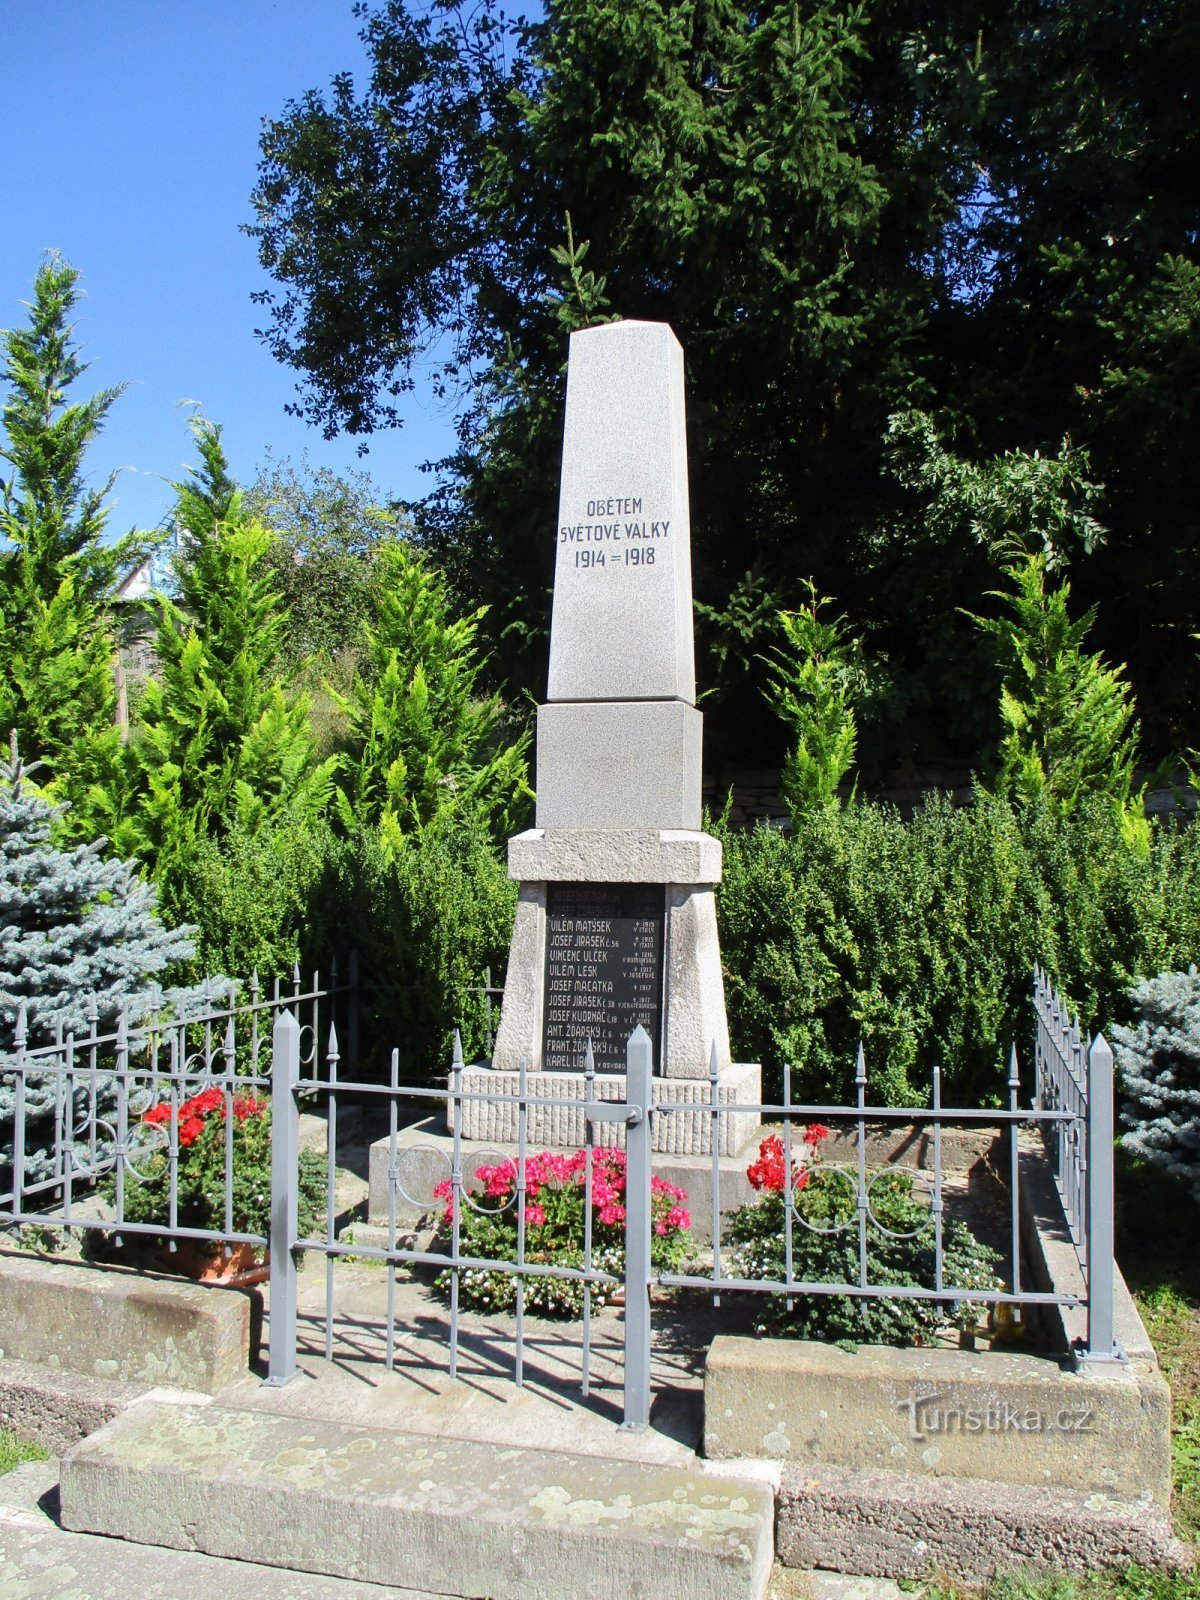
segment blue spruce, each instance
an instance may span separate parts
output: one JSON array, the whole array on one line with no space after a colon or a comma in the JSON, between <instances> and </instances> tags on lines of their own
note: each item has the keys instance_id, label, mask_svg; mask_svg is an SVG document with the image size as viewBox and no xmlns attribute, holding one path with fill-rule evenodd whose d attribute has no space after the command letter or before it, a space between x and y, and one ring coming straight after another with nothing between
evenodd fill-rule
<instances>
[{"instance_id":1,"label":"blue spruce","mask_svg":"<svg viewBox=\"0 0 1200 1600\"><path fill-rule=\"evenodd\" d=\"M1200 1203L1200 974L1194 964L1185 972L1167 972L1139 984L1131 993L1136 1015L1135 1025L1113 1029L1113 1039L1126 1100L1120 1118L1129 1130L1123 1137L1125 1147L1147 1162L1183 1180Z\"/></svg>"},{"instance_id":2,"label":"blue spruce","mask_svg":"<svg viewBox=\"0 0 1200 1600\"><path fill-rule=\"evenodd\" d=\"M4 1071L23 1018L24 1043L32 1049L72 1034L78 1038L114 1032L121 1014L132 1025L161 1008L195 1002L200 990L163 991L156 979L194 952L189 928L167 929L157 917L155 890L137 876L134 864L104 857L104 839L62 850L51 844L51 827L59 811L36 790L13 739L8 762L0 767L0 1152L0 1168L7 1167L13 1141L14 1077ZM26 1095L26 1176L32 1182L50 1174L55 1086L52 1076L31 1074Z\"/></svg>"}]
</instances>

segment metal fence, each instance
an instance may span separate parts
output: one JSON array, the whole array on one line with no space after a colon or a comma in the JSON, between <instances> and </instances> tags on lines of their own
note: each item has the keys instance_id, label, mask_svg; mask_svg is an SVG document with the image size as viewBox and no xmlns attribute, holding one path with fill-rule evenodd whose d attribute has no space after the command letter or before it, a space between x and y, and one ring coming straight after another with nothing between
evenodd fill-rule
<instances>
[{"instance_id":1,"label":"metal fence","mask_svg":"<svg viewBox=\"0 0 1200 1600\"><path fill-rule=\"evenodd\" d=\"M629 1039L623 1101L598 1094L590 1048L584 1053L577 1089L565 1079L561 1095L533 1092L523 1066L514 1093L494 1094L468 1081L457 1045L444 1086L401 1083L396 1051L385 1083L342 1075L342 1059L357 1060L356 983L282 987L229 1010L117 1028L114 1034L29 1050L23 1043L0 1064L0 1083L13 1086L16 1107L9 1189L0 1193L0 1221L270 1245L269 1384L284 1384L296 1373L298 1252L313 1250L325 1259L325 1354L332 1356L336 1324L334 1268L344 1256L375 1257L388 1265L385 1362L392 1366L396 1340L396 1268L419 1265L444 1275L449 1299L448 1368L458 1375L461 1277L468 1272L500 1273L514 1279L513 1378L524 1382L526 1293L532 1278L570 1280L582 1295L582 1390L589 1393L593 1307L621 1281L596 1251L592 1232L593 1130L597 1123L619 1123L624 1137L624 1419L629 1428L645 1427L650 1407L651 1291L655 1284L729 1294L919 1301L938 1305L1086 1306L1088 1331L1078 1358L1102 1363L1120 1357L1113 1338L1112 1055L1102 1038L1085 1042L1040 969L1033 994L1037 1029L1034 1095L1024 1106L1017 1052L1010 1056L1006 1108L946 1108L935 1067L929 1105L901 1107L871 1104L864 1052L857 1053L854 1100L842 1105L797 1103L786 1070L780 1104L722 1103L714 1052L705 1103L653 1099L651 1041L639 1027ZM271 1227L260 1232L233 1230L233 1144L225 1133L224 1228L181 1226L176 1203L180 1105L199 1087L219 1092L226 1131L235 1117L235 1095L271 1090ZM948 1125L1001 1126L1008 1172L1007 1254L1004 1284L963 1284L948 1264L943 1132ZM712 1259L707 1269L655 1273L651 1267L653 1119L681 1112L710 1119ZM721 1205L722 1118L746 1117L775 1127L782 1166L783 1270L775 1276L748 1277L731 1270ZM541 1108L572 1108L583 1117L583 1250L578 1266L535 1258L530 1249L528 1116ZM1041 1128L1086 1284L1085 1296L1037 1289L1025 1280L1021 1259L1020 1133ZM339 1103L382 1108L388 1123L389 1214L382 1244L338 1239L335 1200ZM462 1109L471 1100L507 1103L516 1117L516 1147L500 1153L512 1176L510 1208L516 1243L510 1259L466 1253L462 1221L469 1208L485 1209L475 1173L485 1153L461 1137ZM449 1135L446 1169L449 1222L427 1249L408 1242L398 1223L400 1115L412 1105L444 1109ZM815 1120L844 1128L853 1140L851 1159L821 1162L821 1171L844 1192L840 1213L817 1223L805 1213L800 1179L812 1162L803 1131ZM327 1131L325 1224L302 1234L299 1225L300 1113L313 1098L326 1107ZM166 1220L139 1224L125 1221L127 1185L141 1181L148 1162L166 1160L171 1201ZM841 1236L851 1267L836 1281L815 1280L795 1271L802 1230ZM929 1167L871 1161L873 1130L911 1126L926 1130L932 1147ZM32 1092L50 1110L54 1136L49 1173L31 1182L25 1172L26 1104ZM875 1240L919 1237L927 1266L918 1283L892 1281L875 1266ZM892 1183L921 1198L921 1217L901 1233L880 1216L880 1186ZM73 1206L75 1189L100 1179L113 1184L113 1217L81 1217ZM146 1121L155 1104L171 1108L162 1122ZM262 1055L270 1019L270 1071Z\"/></svg>"},{"instance_id":2,"label":"metal fence","mask_svg":"<svg viewBox=\"0 0 1200 1600\"><path fill-rule=\"evenodd\" d=\"M1077 1017L1071 1018L1066 1000L1040 965L1034 971L1033 1002L1035 1017L1035 1104L1048 1136L1046 1141L1064 1217L1086 1281L1088 1316L1087 1353L1091 1360L1108 1360L1120 1356L1114 1333L1114 1137L1113 1052L1102 1034L1085 1037Z\"/></svg>"},{"instance_id":3,"label":"metal fence","mask_svg":"<svg viewBox=\"0 0 1200 1600\"><path fill-rule=\"evenodd\" d=\"M167 1237L170 1251L181 1238L223 1245L268 1245L267 1234L234 1228L234 1129L240 1104L257 1090L269 1095L273 1079L272 1029L275 1019L286 1012L297 1034L296 1073L300 1092L323 1072L319 1041L338 1007L351 1050L358 1052L358 958L351 954L343 981L335 961L325 984L316 973L306 987L297 966L290 977L265 984L252 974L243 1003L216 1006L207 985L180 1010L151 993L145 1013L134 1022L124 1010L110 1031L101 1031L95 1002L86 1009L90 1026L81 1036L59 1032L52 1043L31 1046L25 1009L18 1010L12 1052L0 1055L0 1086L11 1098L11 1143L0 1147L0 1225ZM224 1134L222 1218L210 1227L193 1226L181 1218L179 1199L181 1108L203 1092L216 1093ZM160 1176L167 1189L167 1215L161 1220L139 1221L129 1215L131 1186L143 1184ZM107 1193L104 1207L92 1205L98 1185Z\"/></svg>"}]
</instances>

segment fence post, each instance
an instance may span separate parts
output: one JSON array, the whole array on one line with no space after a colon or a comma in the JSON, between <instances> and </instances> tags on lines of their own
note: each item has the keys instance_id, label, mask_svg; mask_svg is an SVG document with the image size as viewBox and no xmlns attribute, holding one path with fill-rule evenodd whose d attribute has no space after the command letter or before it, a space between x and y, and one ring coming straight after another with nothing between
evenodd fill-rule
<instances>
[{"instance_id":1,"label":"fence post","mask_svg":"<svg viewBox=\"0 0 1200 1600\"><path fill-rule=\"evenodd\" d=\"M296 1375L297 1269L293 1248L298 1232L298 1182L299 1114L295 1093L300 1071L300 1028L297 1018L289 1009L279 1012L272 1031L272 1095L269 1372L265 1385L280 1388Z\"/></svg>"},{"instance_id":2,"label":"fence post","mask_svg":"<svg viewBox=\"0 0 1200 1600\"><path fill-rule=\"evenodd\" d=\"M1110 1362L1123 1359L1114 1336L1114 1180L1113 1053L1102 1035L1097 1035L1087 1052L1087 1115L1086 1138L1087 1162L1086 1189L1087 1343L1082 1357L1089 1362Z\"/></svg>"},{"instance_id":3,"label":"fence post","mask_svg":"<svg viewBox=\"0 0 1200 1600\"><path fill-rule=\"evenodd\" d=\"M652 1046L649 1036L639 1024L630 1036L627 1046L626 1104L630 1115L626 1125L626 1250L625 1277L624 1430L640 1432L648 1426L651 1392L651 1322L650 1318L651 1236L651 1132Z\"/></svg>"}]
</instances>

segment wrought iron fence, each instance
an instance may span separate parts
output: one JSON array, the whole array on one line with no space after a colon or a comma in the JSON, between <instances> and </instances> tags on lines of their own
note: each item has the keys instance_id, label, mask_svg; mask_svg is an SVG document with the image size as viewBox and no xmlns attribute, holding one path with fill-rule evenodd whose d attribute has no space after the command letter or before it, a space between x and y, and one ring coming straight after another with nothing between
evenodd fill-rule
<instances>
[{"instance_id":1,"label":"wrought iron fence","mask_svg":"<svg viewBox=\"0 0 1200 1600\"><path fill-rule=\"evenodd\" d=\"M270 1091L272 1024L286 1011L297 1031L297 1080L300 1087L322 1074L319 1039L338 1007L351 1054L358 1049L358 959L352 954L343 980L334 961L326 983L316 973L306 987L299 970L265 984L252 974L243 1003L213 1005L209 988L178 1010L151 993L146 1011L134 1022L124 1010L109 1031L100 1031L97 1005L87 1007L88 1029L81 1037L59 1030L53 1043L31 1046L24 1007L18 1012L12 1051L0 1056L0 1085L12 1098L11 1144L0 1152L0 1227L32 1226L166 1237L215 1243L267 1245L266 1233L234 1228L234 1128L247 1094ZM213 1106L223 1125L223 1189L219 1222L207 1227L191 1226L180 1214L181 1107L205 1091L220 1096ZM131 1185L145 1184L153 1175L167 1186L167 1215L148 1223L130 1216ZM102 1215L90 1203L99 1184L108 1192Z\"/></svg>"},{"instance_id":2,"label":"wrought iron fence","mask_svg":"<svg viewBox=\"0 0 1200 1600\"><path fill-rule=\"evenodd\" d=\"M1056 1189L1088 1289L1088 1354L1093 1359L1110 1359L1117 1348L1113 1327L1114 1237L1113 1145L1114 1141L1113 1054L1103 1035L1085 1036L1077 1015L1072 1018L1064 995L1040 966L1034 970L1033 1001L1035 1016L1035 1097L1038 1116L1047 1130L1047 1148L1053 1164Z\"/></svg>"},{"instance_id":3,"label":"wrought iron fence","mask_svg":"<svg viewBox=\"0 0 1200 1600\"><path fill-rule=\"evenodd\" d=\"M625 1145L624 1376L626 1426L645 1427L650 1405L651 1290L655 1283L725 1294L925 1301L941 1305L1087 1306L1087 1335L1080 1359L1113 1361L1112 1056L1102 1038L1085 1041L1040 969L1035 981L1035 1095L1025 1106L1016 1051L1010 1055L1006 1108L946 1108L936 1067L928 1106L872 1105L865 1056L859 1049L853 1102L841 1105L797 1103L785 1070L781 1103L748 1105L721 1100L714 1052L705 1102L670 1100L670 1081L653 1081L651 1040L638 1028L628 1042L624 1100L606 1098L620 1086L609 1077L598 1089L590 1048L561 1094L534 1093L523 1065L514 1093L493 1093L468 1080L458 1045L443 1086L401 1084L397 1051L386 1083L342 1075L343 1059L357 1060L357 973L345 983L275 985L242 1006L119 1026L110 1034L30 1049L23 1040L0 1064L0 1079L16 1093L8 1191L0 1190L0 1224L29 1222L270 1247L269 1383L285 1384L297 1369L297 1252L318 1251L326 1260L325 1352L333 1353L336 1317L334 1267L344 1256L375 1257L388 1265L385 1362L393 1364L396 1340L396 1267L420 1265L444 1274L449 1298L448 1371L458 1373L461 1282L466 1272L499 1273L514 1280L513 1377L523 1383L527 1285L536 1278L573 1281L582 1297L582 1390L589 1392L594 1302L620 1281L595 1249L592 1224L594 1126L617 1123ZM948 1124L1002 1127L1008 1166L1008 1254L1005 1286L962 1283L947 1265L943 1133ZM681 1113L710 1119L712 1260L707 1270L652 1273L652 1119ZM721 1205L722 1118L749 1117L779 1129L783 1210L783 1271L752 1278L731 1270ZM585 1127L583 1242L578 1265L536 1258L529 1248L529 1115L544 1108L574 1108ZM1024 1280L1021 1258L1020 1131L1038 1126L1053 1157L1057 1183L1086 1284L1085 1296L1036 1288ZM347 1100L384 1108L388 1124L389 1213L383 1243L346 1242L335 1233L339 1103ZM462 1218L481 1203L475 1171L490 1152L462 1138L462 1107L472 1100L507 1103L516 1118L514 1148L496 1152L510 1170L515 1249L510 1259L475 1256L464 1249ZM446 1111L448 1227L424 1249L402 1238L397 1211L403 1188L397 1141L402 1107L423 1104ZM180 1107L197 1088L218 1093L225 1127L223 1227L193 1228L181 1223L177 1203ZM802 1129L816 1120L842 1125L852 1136L853 1159L822 1162L827 1181L843 1187L842 1212L814 1227L843 1237L855 1267L835 1282L798 1275L796 1240L815 1225L799 1200L808 1154ZM272 1101L270 1228L234 1230L232 1128L236 1095L269 1089ZM314 1097L327 1108L325 1226L302 1234L299 1224L300 1108ZM930 1166L870 1163L870 1131L880 1125L924 1127L933 1146ZM872 1240L919 1235L928 1249L926 1282L891 1282L873 1268ZM127 1187L165 1159L171 1197L165 1220L139 1224L125 1219ZM26 1105L39 1095L53 1133L48 1174L26 1179ZM880 1215L880 1186L892 1182L922 1197L922 1216L902 1235ZM113 1185L113 1216L83 1216L74 1203L78 1188L106 1179ZM145 1116L157 1104L170 1109L158 1123ZM270 1020L270 1064L264 1058Z\"/></svg>"},{"instance_id":4,"label":"wrought iron fence","mask_svg":"<svg viewBox=\"0 0 1200 1600\"><path fill-rule=\"evenodd\" d=\"M387 1086L339 1078L336 1049L322 1091L328 1098L330 1190L339 1094L385 1097L388 1107L389 1212L385 1240L378 1246L338 1241L330 1203L324 1236L297 1238L293 1213L276 1208L272 1246L270 1383L285 1384L296 1370L294 1246L323 1252L326 1263L325 1354L332 1354L335 1321L334 1266L345 1255L373 1257L389 1264L385 1361L391 1366L395 1347L395 1269L399 1264L437 1268L449 1287L448 1367L453 1377L458 1367L460 1280L465 1272L486 1271L515 1279L514 1381L523 1382L525 1305L527 1280L544 1276L572 1280L582 1286L581 1388L588 1393L593 1296L617 1281L595 1257L591 1227L593 1125L603 1122L622 1124L625 1144L625 1424L644 1427L650 1402L650 1294L653 1284L709 1290L717 1302L723 1294L848 1297L859 1300L918 1300L942 1305L1087 1306L1088 1330L1080 1360L1109 1361L1118 1357L1112 1334L1112 1070L1102 1039L1090 1049L1092 1090L1065 1102L1045 1087L1051 1074L1039 1042L1037 1101L1022 1106L1018 1055L1010 1053L1006 1108L954 1108L943 1105L939 1070L933 1070L930 1105L901 1107L870 1104L864 1052L857 1053L854 1104L799 1104L790 1097L791 1071L785 1071L782 1103L749 1105L720 1101L716 1058L712 1058L706 1114L711 1120L713 1255L709 1271L651 1273L651 1119L683 1112L695 1117L697 1104L653 1097L650 1040L639 1028L629 1039L624 1101L599 1098L590 1049L585 1050L576 1090L568 1077L560 1094L533 1093L523 1064L514 1094L465 1087L461 1049L457 1044L445 1087L400 1085L396 1054ZM1009 1204L1006 1285L963 1283L946 1264L942 1135L949 1124L1002 1127L1007 1146ZM780 1129L784 1223L784 1271L779 1277L745 1277L726 1271L720 1177L721 1120L737 1116L770 1121ZM1040 1126L1052 1149L1081 1152L1068 1193L1081 1189L1090 1197L1077 1239L1087 1296L1035 1288L1023 1275L1021 1253L1020 1131ZM544 1108L569 1108L581 1113L585 1134L582 1262L572 1267L532 1258L528 1252L529 1113ZM401 1241L397 1220L398 1198L405 1195L397 1143L397 1105L402 1099L444 1108L451 1141L445 1158L449 1227L441 1248L415 1248ZM821 1171L846 1187L849 1216L814 1225L798 1201L806 1159L797 1125L816 1119L848 1125L854 1136L854 1160L822 1163ZM476 1170L494 1153L510 1166L516 1245L511 1258L477 1257L463 1251L461 1218L481 1201L474 1191ZM277 1108L296 1101L300 1059L293 1021L285 1014L276 1023L275 1087L279 1193L293 1194L298 1132L296 1114L284 1120ZM801 1229L842 1234L853 1243L858 1271L835 1282L796 1275L794 1243ZM931 1166L869 1165L869 1132L879 1124L928 1128L932 1144ZM470 1144L461 1137L462 1108L472 1100L508 1104L515 1112L516 1148L498 1153ZM872 1271L872 1238L919 1236L928 1248L928 1282L898 1282ZM906 1233L891 1229L879 1214L878 1187L896 1181L925 1196L924 1217ZM1041 1030L1042 1000L1035 996Z\"/></svg>"}]
</instances>

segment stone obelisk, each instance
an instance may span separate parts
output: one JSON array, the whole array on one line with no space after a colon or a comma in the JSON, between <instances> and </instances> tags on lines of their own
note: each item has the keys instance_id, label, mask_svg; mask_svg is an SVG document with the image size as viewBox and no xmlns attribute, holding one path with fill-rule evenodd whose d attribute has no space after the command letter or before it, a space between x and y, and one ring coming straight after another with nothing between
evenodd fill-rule
<instances>
[{"instance_id":1,"label":"stone obelisk","mask_svg":"<svg viewBox=\"0 0 1200 1600\"><path fill-rule=\"evenodd\" d=\"M496 1088L525 1061L530 1074L580 1073L588 1039L606 1092L619 1098L626 1039L639 1022L652 1038L657 1080L673 1080L667 1099L705 1100L715 1050L720 1099L753 1104L759 1100L759 1068L731 1065L713 890L721 875L721 844L700 831L702 717L695 705L689 514L682 349L666 324L625 321L576 332L570 342L547 698L537 717L536 826L509 842L508 871L520 888L494 1059L477 1086ZM656 1119L656 1146L678 1151L707 1149L711 1118L678 1114ZM467 1137L504 1139L513 1108L466 1103L462 1128ZM582 1141L578 1113L544 1115L534 1138L567 1145ZM721 1146L734 1151L752 1133L754 1118L723 1117Z\"/></svg>"}]
</instances>

